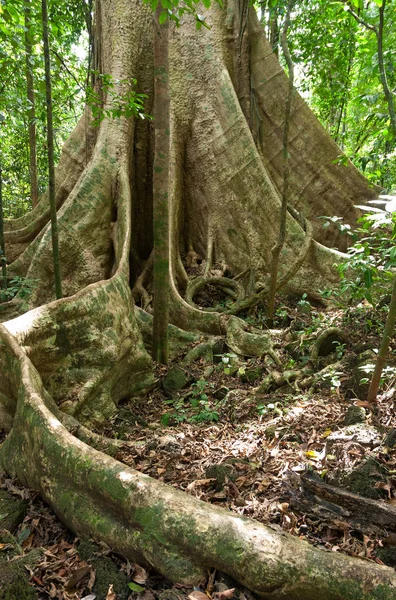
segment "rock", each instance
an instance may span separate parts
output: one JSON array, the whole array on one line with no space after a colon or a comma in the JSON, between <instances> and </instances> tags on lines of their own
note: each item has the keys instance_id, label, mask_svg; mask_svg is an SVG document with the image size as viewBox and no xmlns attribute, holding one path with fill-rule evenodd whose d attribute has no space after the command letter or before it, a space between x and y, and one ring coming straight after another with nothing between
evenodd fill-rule
<instances>
[{"instance_id":1,"label":"rock","mask_svg":"<svg viewBox=\"0 0 396 600\"><path fill-rule=\"evenodd\" d=\"M388 447L389 448L393 448L396 444L396 428L391 428L387 434L384 440L384 445Z\"/></svg>"},{"instance_id":2,"label":"rock","mask_svg":"<svg viewBox=\"0 0 396 600\"><path fill-rule=\"evenodd\" d=\"M29 584L26 572L22 567L16 568L12 563L0 561L0 600L37 600L37 594L33 587Z\"/></svg>"},{"instance_id":3,"label":"rock","mask_svg":"<svg viewBox=\"0 0 396 600\"><path fill-rule=\"evenodd\" d=\"M227 479L234 480L235 478L235 471L232 465L227 463L220 464L215 464L208 467L205 472L205 477L208 479L213 479L215 480L214 484L217 491L222 490L223 486Z\"/></svg>"},{"instance_id":4,"label":"rock","mask_svg":"<svg viewBox=\"0 0 396 600\"><path fill-rule=\"evenodd\" d=\"M125 572L121 570L110 557L104 556L103 548L98 545L87 538L83 538L78 547L78 552L81 559L91 564L95 571L95 583L92 591L95 593L98 599L106 598L109 586L109 584L113 584L114 591L118 600L127 600L130 594L130 590L128 587L128 581L130 580Z\"/></svg>"},{"instance_id":5,"label":"rock","mask_svg":"<svg viewBox=\"0 0 396 600\"><path fill-rule=\"evenodd\" d=\"M219 338L215 343L212 348L213 354L213 364L217 364L222 362L222 356L230 351L227 345L223 339Z\"/></svg>"},{"instance_id":6,"label":"rock","mask_svg":"<svg viewBox=\"0 0 396 600\"><path fill-rule=\"evenodd\" d=\"M374 448L381 445L382 435L375 427L361 423L351 425L344 427L339 430L334 432L327 437L326 441L327 449L327 453L329 453L329 449L335 444L341 443L345 444L349 442L354 442L363 446Z\"/></svg>"},{"instance_id":7,"label":"rock","mask_svg":"<svg viewBox=\"0 0 396 600\"><path fill-rule=\"evenodd\" d=\"M171 397L174 393L179 391L186 387L189 383L189 379L185 370L178 365L175 365L170 368L168 372L162 381L162 385L165 395Z\"/></svg>"},{"instance_id":8,"label":"rock","mask_svg":"<svg viewBox=\"0 0 396 600\"><path fill-rule=\"evenodd\" d=\"M391 567L396 567L396 547L394 546L392 547L381 547L376 549L375 553L378 558L386 565L390 566Z\"/></svg>"},{"instance_id":9,"label":"rock","mask_svg":"<svg viewBox=\"0 0 396 600\"><path fill-rule=\"evenodd\" d=\"M373 458L369 457L361 462L358 466L351 469L335 472L331 479L331 484L339 486L349 491L362 496L376 500L383 498L386 493L375 485L380 482L386 484L389 476L387 469Z\"/></svg>"},{"instance_id":10,"label":"rock","mask_svg":"<svg viewBox=\"0 0 396 600\"><path fill-rule=\"evenodd\" d=\"M169 452L175 452L175 453L180 451L182 447L177 438L171 435L164 435L153 441L153 447Z\"/></svg>"},{"instance_id":11,"label":"rock","mask_svg":"<svg viewBox=\"0 0 396 600\"><path fill-rule=\"evenodd\" d=\"M27 508L27 503L24 501L15 497L4 490L0 490L0 529L5 529L13 533L25 517Z\"/></svg>"},{"instance_id":12,"label":"rock","mask_svg":"<svg viewBox=\"0 0 396 600\"><path fill-rule=\"evenodd\" d=\"M273 440L275 437L277 429L277 426L275 425L269 425L265 430L265 438L268 440Z\"/></svg>"},{"instance_id":13,"label":"rock","mask_svg":"<svg viewBox=\"0 0 396 600\"><path fill-rule=\"evenodd\" d=\"M344 417L344 426L348 426L366 422L366 412L364 408L356 405L351 405L347 410Z\"/></svg>"},{"instance_id":14,"label":"rock","mask_svg":"<svg viewBox=\"0 0 396 600\"><path fill-rule=\"evenodd\" d=\"M29 584L27 571L30 571L44 559L41 550L35 549L25 555L20 555L22 551L15 537L5 530L0 530L0 543L7 547L0 554L0 600L36 600L38 596L34 588Z\"/></svg>"},{"instance_id":15,"label":"rock","mask_svg":"<svg viewBox=\"0 0 396 600\"><path fill-rule=\"evenodd\" d=\"M374 369L376 358L376 354L372 351L369 350L362 353L358 356L353 369L353 390L357 397L362 400L366 400L369 387L369 381L371 377L371 371L367 372L366 367L369 369ZM368 381L361 381L366 380Z\"/></svg>"}]
</instances>

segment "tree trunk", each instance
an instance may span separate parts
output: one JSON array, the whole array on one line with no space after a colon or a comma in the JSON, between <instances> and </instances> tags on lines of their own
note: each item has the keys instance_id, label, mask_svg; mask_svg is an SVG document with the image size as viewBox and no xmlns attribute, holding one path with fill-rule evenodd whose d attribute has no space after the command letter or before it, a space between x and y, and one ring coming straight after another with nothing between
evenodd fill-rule
<instances>
[{"instance_id":1,"label":"tree trunk","mask_svg":"<svg viewBox=\"0 0 396 600\"><path fill-rule=\"evenodd\" d=\"M154 73L154 111L155 145L153 172L153 277L154 303L153 338L153 360L163 364L168 364L169 288L169 154L170 125L169 118L170 104L169 87L168 32L168 23L160 24L160 16L162 12L162 7L159 3L154 18L153 39Z\"/></svg>"},{"instance_id":2,"label":"tree trunk","mask_svg":"<svg viewBox=\"0 0 396 600\"><path fill-rule=\"evenodd\" d=\"M152 316L133 306L131 290L153 249L153 126L149 120L104 119L99 128L92 127L88 109L63 149L55 180L64 299L54 299L49 201L45 195L29 215L5 224L10 273L40 280L26 313L18 296L0 307L0 402L14 425L0 451L2 467L39 491L73 532L100 537L130 557L148 563L172 580L197 582L209 566L222 569L266 599L389 600L395 596L395 576L391 570L333 553L324 553L274 530L206 505L134 471L84 444L78 437L91 438L78 422L88 425L103 422L114 413L117 402L153 384L152 362L143 342L150 330ZM192 338L181 330L227 335L229 345L246 354L271 352L268 339L232 314L201 310L184 299L188 281L183 259L191 249L199 256L227 266L228 273L239 276L237 290L259 292L268 277L272 248L276 240L282 181L282 138L287 79L268 44L253 10L241 10L236 0L227 1L224 9L214 5L206 14L210 29L195 30L195 20L185 15L181 28L169 27L169 223L170 333L178 342ZM315 219L320 215L339 214L353 224L358 213L353 204L373 198L376 193L353 166L334 163L340 152L300 97L295 93L290 120L290 203L313 223L305 228L288 212L285 243L280 256L280 280L286 277L288 291L312 293L337 281L334 264L343 255L323 245L337 243L337 231L322 230ZM150 9L132 0L98 0L95 9L94 67L120 81L136 76L140 92L148 94L146 113L153 114L153 80L152 15ZM237 81L243 64L250 67L242 83ZM251 290L254 273L258 288Z\"/></svg>"},{"instance_id":3,"label":"tree trunk","mask_svg":"<svg viewBox=\"0 0 396 600\"><path fill-rule=\"evenodd\" d=\"M56 298L58 299L62 298L62 290L58 232L56 202L55 193L55 179L54 146L53 121L51 78L50 55L48 25L48 19L47 0L42 0L42 20L45 72L46 96L46 109L48 168L48 183L49 199L51 215L51 227L52 257L54 268L54 274Z\"/></svg>"},{"instance_id":4,"label":"tree trunk","mask_svg":"<svg viewBox=\"0 0 396 600\"><path fill-rule=\"evenodd\" d=\"M32 59L33 61L32 44L31 17L31 11L30 6L31 0L25 0L24 8L25 30L26 75L27 97L29 104L28 114L29 134L29 164L30 186L31 201L33 209L38 203L39 197L37 175L36 140L35 107L33 72Z\"/></svg>"}]
</instances>

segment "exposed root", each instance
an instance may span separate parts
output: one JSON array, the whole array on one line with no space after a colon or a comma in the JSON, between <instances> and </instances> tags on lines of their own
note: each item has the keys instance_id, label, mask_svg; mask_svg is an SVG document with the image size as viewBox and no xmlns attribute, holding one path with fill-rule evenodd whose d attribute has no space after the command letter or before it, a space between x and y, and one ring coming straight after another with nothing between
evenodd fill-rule
<instances>
[{"instance_id":1,"label":"exposed root","mask_svg":"<svg viewBox=\"0 0 396 600\"><path fill-rule=\"evenodd\" d=\"M306 235L302 244L292 265L277 281L276 290L278 292L292 280L304 263L306 259L311 246L313 232L313 228L309 221L306 221ZM268 283L266 283L264 288L258 292L239 302L226 311L229 315L236 315L249 310L262 303L267 299L269 291L268 287Z\"/></svg>"},{"instance_id":2,"label":"exposed root","mask_svg":"<svg viewBox=\"0 0 396 600\"><path fill-rule=\"evenodd\" d=\"M153 268L153 250L149 256L141 273L137 279L134 286L132 290L132 295L136 303L139 302L142 309L146 311L150 305L152 301L152 296L150 296L144 286L146 280L150 275Z\"/></svg>"},{"instance_id":3,"label":"exposed root","mask_svg":"<svg viewBox=\"0 0 396 600\"><path fill-rule=\"evenodd\" d=\"M187 352L182 362L183 365L188 365L196 361L201 358L205 358L209 362L213 362L213 352L214 346L223 338L217 337L213 337L208 340L199 344Z\"/></svg>"},{"instance_id":4,"label":"exposed root","mask_svg":"<svg viewBox=\"0 0 396 600\"><path fill-rule=\"evenodd\" d=\"M241 284L240 284L235 280L222 277L216 277L210 278L202 277L198 277L190 281L187 287L185 295L186 302L197 309L202 310L202 308L193 301L198 292L205 288L207 286L211 286L219 288L224 293L231 297L235 301L241 300L244 295L244 290ZM204 311L222 312L226 311L225 307L217 306L219 307L205 307Z\"/></svg>"},{"instance_id":5,"label":"exposed root","mask_svg":"<svg viewBox=\"0 0 396 600\"><path fill-rule=\"evenodd\" d=\"M253 330L252 332L246 331L249 327L245 322L238 318L230 316L226 326L226 337L228 346L238 354L251 357L256 356L263 357L266 355L270 356L275 363L280 366L281 362L273 347L271 339L259 330Z\"/></svg>"},{"instance_id":6,"label":"exposed root","mask_svg":"<svg viewBox=\"0 0 396 600\"><path fill-rule=\"evenodd\" d=\"M331 327L322 331L317 338L313 344L311 348L310 355L310 360L313 365L317 367L318 360L320 355L327 355L335 350L334 343L336 342L345 341L347 338L346 334L342 330L337 327ZM325 344L329 347L324 348Z\"/></svg>"}]
</instances>

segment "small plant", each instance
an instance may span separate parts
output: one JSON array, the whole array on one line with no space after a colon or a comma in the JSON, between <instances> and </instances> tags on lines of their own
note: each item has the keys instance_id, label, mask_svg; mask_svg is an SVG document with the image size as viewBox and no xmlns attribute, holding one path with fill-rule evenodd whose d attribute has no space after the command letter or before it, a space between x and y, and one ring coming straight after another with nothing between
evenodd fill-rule
<instances>
[{"instance_id":1,"label":"small plant","mask_svg":"<svg viewBox=\"0 0 396 600\"><path fill-rule=\"evenodd\" d=\"M332 367L321 376L322 381L328 383L331 391L335 392L339 395L339 390L341 386L341 376L345 374L341 371L337 371Z\"/></svg>"},{"instance_id":2,"label":"small plant","mask_svg":"<svg viewBox=\"0 0 396 600\"><path fill-rule=\"evenodd\" d=\"M114 79L110 74L102 74L97 71L93 71L100 83L101 92L97 92L93 89L89 88L87 94L87 103L91 108L94 119L94 124L99 125L105 117L113 119L136 117L144 119L152 119L152 116L147 115L144 111L144 105L147 95L136 92L135 87L138 81L134 78L126 79ZM107 99L103 107L103 96Z\"/></svg>"},{"instance_id":3,"label":"small plant","mask_svg":"<svg viewBox=\"0 0 396 600\"><path fill-rule=\"evenodd\" d=\"M365 300L374 305L378 304L386 295L390 293L396 261L396 249L395 245L396 233L396 212L392 212L375 207L361 207L367 211L358 221L360 227L355 231L356 241L348 251L348 259L338 267L341 279L340 294L349 296L351 300L358 301Z\"/></svg>"},{"instance_id":4,"label":"small plant","mask_svg":"<svg viewBox=\"0 0 396 600\"><path fill-rule=\"evenodd\" d=\"M226 353L221 355L221 364L223 365L224 371L225 374L230 375L232 372L233 368L233 364L237 358L237 355L234 353Z\"/></svg>"},{"instance_id":5,"label":"small plant","mask_svg":"<svg viewBox=\"0 0 396 600\"><path fill-rule=\"evenodd\" d=\"M18 294L19 298L21 299L22 303L26 303L38 285L38 281L33 279L17 276L15 276L5 281L0 277L0 303L8 302Z\"/></svg>"},{"instance_id":6,"label":"small plant","mask_svg":"<svg viewBox=\"0 0 396 600\"><path fill-rule=\"evenodd\" d=\"M309 312L311 309L311 305L307 299L307 293L303 293L302 297L301 298L297 303L298 308L304 312Z\"/></svg>"},{"instance_id":7,"label":"small plant","mask_svg":"<svg viewBox=\"0 0 396 600\"><path fill-rule=\"evenodd\" d=\"M347 344L345 343L341 343L338 341L334 341L333 343L335 355L336 355L337 360L339 360L344 356L346 349Z\"/></svg>"},{"instance_id":8,"label":"small plant","mask_svg":"<svg viewBox=\"0 0 396 600\"><path fill-rule=\"evenodd\" d=\"M219 418L218 412L211 407L206 390L209 384L206 380L201 379L192 384L192 391L185 396L167 400L164 403L172 407L172 411L162 415L161 419L161 423L166 426L183 422L195 423L202 422L216 422Z\"/></svg>"},{"instance_id":9,"label":"small plant","mask_svg":"<svg viewBox=\"0 0 396 600\"><path fill-rule=\"evenodd\" d=\"M192 384L193 390L192 394L191 405L194 409L199 410L199 412L191 417L190 422L205 422L218 421L219 416L217 411L211 409L209 404L209 400L208 396L205 391L208 385L208 382L204 380L199 380Z\"/></svg>"}]
</instances>

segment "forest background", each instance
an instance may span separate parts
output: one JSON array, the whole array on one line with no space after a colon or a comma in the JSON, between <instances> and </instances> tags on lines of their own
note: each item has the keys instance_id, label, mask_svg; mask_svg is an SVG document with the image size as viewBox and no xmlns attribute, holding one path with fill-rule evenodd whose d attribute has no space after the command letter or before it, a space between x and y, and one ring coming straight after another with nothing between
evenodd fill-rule
<instances>
[{"instance_id":1,"label":"forest background","mask_svg":"<svg viewBox=\"0 0 396 600\"><path fill-rule=\"evenodd\" d=\"M295 4L288 39L291 55L296 68L295 86L314 111L340 148L371 181L391 193L396 188L396 150L388 106L381 80L377 37L371 27L378 27L381 6L384 12L383 43L383 62L389 88L394 96L396 75L392 49L396 44L395 11L393 3L386 1L345 3L305 0ZM24 2L14 1L0 3L0 139L4 218L14 218L22 215L32 207L29 164L29 123L35 123L38 193L42 194L47 186L47 163L44 65L41 26L41 6L36 2L27 2L31 12L30 23L25 23ZM90 58L92 54L92 6L90 2L73 0L67 3L50 3L49 12L51 47L55 152L57 160L63 143L76 124L90 95ZM288 2L270 0L257 4L261 22L276 53L282 58L279 37ZM32 75L34 95L28 97L27 73Z\"/></svg>"}]
</instances>

